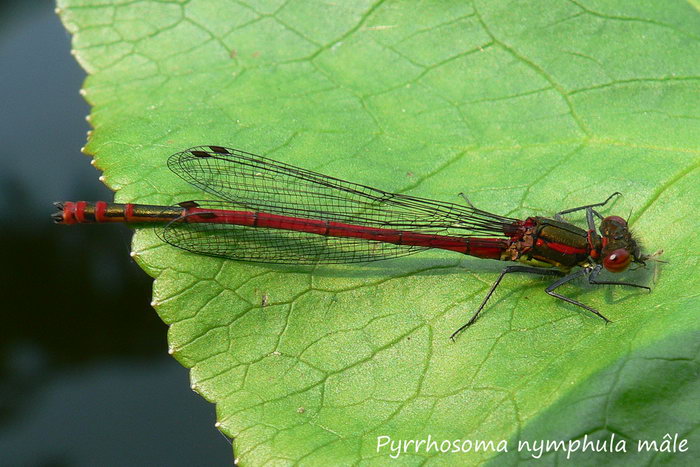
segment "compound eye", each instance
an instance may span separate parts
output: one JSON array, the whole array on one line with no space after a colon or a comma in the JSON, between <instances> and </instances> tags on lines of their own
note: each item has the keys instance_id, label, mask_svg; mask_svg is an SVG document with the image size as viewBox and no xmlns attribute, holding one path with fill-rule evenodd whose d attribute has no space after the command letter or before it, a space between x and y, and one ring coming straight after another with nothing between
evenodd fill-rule
<instances>
[{"instance_id":1,"label":"compound eye","mask_svg":"<svg viewBox=\"0 0 700 467\"><path fill-rule=\"evenodd\" d=\"M608 271L615 272L622 272L628 267L632 260L632 256L630 254L625 248L620 248L615 250L608 255L603 259L603 265Z\"/></svg>"},{"instance_id":2,"label":"compound eye","mask_svg":"<svg viewBox=\"0 0 700 467\"><path fill-rule=\"evenodd\" d=\"M627 221L621 217L619 216L608 216L603 219L603 222L610 222L618 225L622 227L627 227Z\"/></svg>"}]
</instances>

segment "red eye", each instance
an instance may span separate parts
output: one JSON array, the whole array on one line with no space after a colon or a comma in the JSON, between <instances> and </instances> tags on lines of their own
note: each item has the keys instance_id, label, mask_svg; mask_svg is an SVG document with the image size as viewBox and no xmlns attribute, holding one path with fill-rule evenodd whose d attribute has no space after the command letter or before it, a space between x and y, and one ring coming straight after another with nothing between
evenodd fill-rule
<instances>
[{"instance_id":1,"label":"red eye","mask_svg":"<svg viewBox=\"0 0 700 467\"><path fill-rule=\"evenodd\" d=\"M609 271L614 272L621 272L625 270L631 262L632 258L628 251L624 248L620 248L615 250L603 259L603 264L605 268Z\"/></svg>"}]
</instances>

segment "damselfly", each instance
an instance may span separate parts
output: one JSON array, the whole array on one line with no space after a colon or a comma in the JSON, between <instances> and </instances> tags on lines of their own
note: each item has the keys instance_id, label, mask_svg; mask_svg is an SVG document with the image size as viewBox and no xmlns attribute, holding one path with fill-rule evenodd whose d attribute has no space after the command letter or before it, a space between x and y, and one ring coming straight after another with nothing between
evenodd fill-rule
<instances>
[{"instance_id":1,"label":"damselfly","mask_svg":"<svg viewBox=\"0 0 700 467\"><path fill-rule=\"evenodd\" d=\"M80 201L56 203L59 211L52 216L56 222L65 224L117 222L165 224L157 233L166 243L194 253L236 260L273 263L316 264L367 262L408 255L431 248L450 250L480 258L522 263L504 268L469 321L452 334L452 338L474 322L506 274L519 272L560 277L544 289L549 295L587 310L605 321L611 321L594 308L555 292L558 287L584 275L591 284L622 285L650 290L647 286L626 282L597 280L602 269L619 274L634 262L643 265L650 256L642 254L624 218L617 216L604 217L595 209L605 205L620 193L615 193L602 202L559 211L553 218L534 216L522 220L490 213L475 207L465 198L466 206L388 192L324 175L242 151L218 146L199 146L171 155L167 165L176 175L217 199L206 201L185 201L173 206L163 206ZM577 211L585 211L586 228L580 228L561 217Z\"/></svg>"}]
</instances>

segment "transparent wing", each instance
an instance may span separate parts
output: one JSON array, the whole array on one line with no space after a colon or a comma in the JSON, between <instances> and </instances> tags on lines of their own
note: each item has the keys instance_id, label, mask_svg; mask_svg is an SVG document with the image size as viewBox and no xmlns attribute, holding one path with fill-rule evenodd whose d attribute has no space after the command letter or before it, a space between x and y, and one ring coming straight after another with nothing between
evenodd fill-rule
<instances>
[{"instance_id":1,"label":"transparent wing","mask_svg":"<svg viewBox=\"0 0 700 467\"><path fill-rule=\"evenodd\" d=\"M186 223L181 219L169 223L159 234L164 241L179 248L199 254L237 260L272 263L303 264L329 264L367 262L380 260L413 254L427 248L418 246L400 245L357 238L332 237L294 231L264 228L256 228L227 224L205 223ZM216 209L232 207L220 204Z\"/></svg>"},{"instance_id":2,"label":"transparent wing","mask_svg":"<svg viewBox=\"0 0 700 467\"><path fill-rule=\"evenodd\" d=\"M360 225L448 235L491 236L507 237L517 231L516 219L496 215L475 208L388 192L324 175L235 149L213 146L199 146L172 155L168 161L169 168L180 177L201 190L244 209L295 217L318 219ZM336 240L314 240L326 244L333 244ZM295 234L280 234L288 238L296 238ZM338 239L337 244L346 244Z\"/></svg>"}]
</instances>

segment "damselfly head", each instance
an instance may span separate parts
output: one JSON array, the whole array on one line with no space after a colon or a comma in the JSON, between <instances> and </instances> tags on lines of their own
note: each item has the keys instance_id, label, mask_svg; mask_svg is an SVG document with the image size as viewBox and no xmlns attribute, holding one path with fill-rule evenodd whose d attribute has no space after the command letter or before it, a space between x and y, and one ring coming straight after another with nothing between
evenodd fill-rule
<instances>
[{"instance_id":1,"label":"damselfly head","mask_svg":"<svg viewBox=\"0 0 700 467\"><path fill-rule=\"evenodd\" d=\"M608 216L603 219L600 226L600 232L602 236L602 249L601 254L603 266L609 271L614 272L622 272L632 263L636 263L644 265L645 255L641 254L640 247L630 231L626 220L618 216Z\"/></svg>"}]
</instances>

